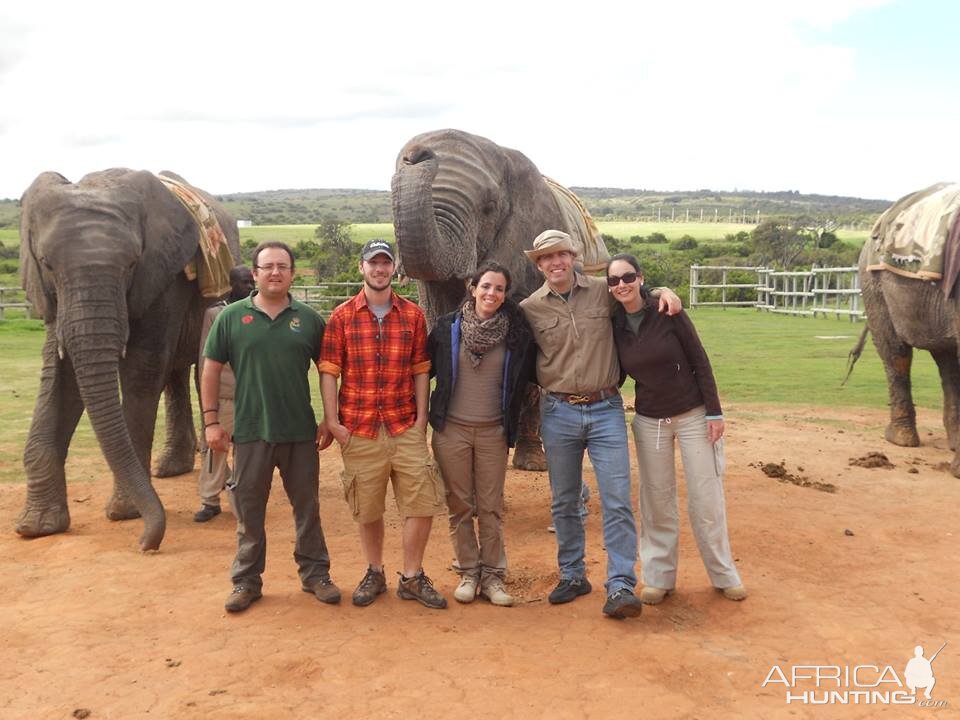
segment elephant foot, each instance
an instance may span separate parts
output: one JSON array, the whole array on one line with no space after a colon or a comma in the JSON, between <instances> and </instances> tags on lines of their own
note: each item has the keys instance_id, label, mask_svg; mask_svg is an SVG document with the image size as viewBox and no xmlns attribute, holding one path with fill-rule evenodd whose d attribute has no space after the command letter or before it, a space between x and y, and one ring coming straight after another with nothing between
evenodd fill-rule
<instances>
[{"instance_id":1,"label":"elephant foot","mask_svg":"<svg viewBox=\"0 0 960 720\"><path fill-rule=\"evenodd\" d=\"M106 507L106 515L108 519L115 521L134 519L140 517L140 512L129 498L113 495L108 503Z\"/></svg>"},{"instance_id":2,"label":"elephant foot","mask_svg":"<svg viewBox=\"0 0 960 720\"><path fill-rule=\"evenodd\" d=\"M19 517L14 530L24 538L35 538L65 532L70 527L70 517L68 508L65 503L46 506L27 505Z\"/></svg>"},{"instance_id":3,"label":"elephant foot","mask_svg":"<svg viewBox=\"0 0 960 720\"><path fill-rule=\"evenodd\" d=\"M522 441L518 443L513 456L513 465L516 469L531 471L544 471L548 468L544 452L540 443L526 442Z\"/></svg>"},{"instance_id":4,"label":"elephant foot","mask_svg":"<svg viewBox=\"0 0 960 720\"><path fill-rule=\"evenodd\" d=\"M919 437L915 427L911 426L907 427L891 423L887 428L885 434L885 439L892 444L905 447L916 447L920 445Z\"/></svg>"},{"instance_id":5,"label":"elephant foot","mask_svg":"<svg viewBox=\"0 0 960 720\"><path fill-rule=\"evenodd\" d=\"M193 471L196 452L191 450L189 455L183 453L169 454L164 455L156 462L153 472L154 476L160 478L171 477L188 473Z\"/></svg>"},{"instance_id":6,"label":"elephant foot","mask_svg":"<svg viewBox=\"0 0 960 720\"><path fill-rule=\"evenodd\" d=\"M950 466L950 471L953 476L960 479L960 456L955 456Z\"/></svg>"}]
</instances>

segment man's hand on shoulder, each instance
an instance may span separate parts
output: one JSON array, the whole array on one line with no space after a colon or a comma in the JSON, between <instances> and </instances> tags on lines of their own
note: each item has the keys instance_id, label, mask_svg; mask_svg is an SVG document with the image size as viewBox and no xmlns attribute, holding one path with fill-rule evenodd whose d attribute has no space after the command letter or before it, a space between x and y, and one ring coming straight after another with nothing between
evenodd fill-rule
<instances>
[{"instance_id":1,"label":"man's hand on shoulder","mask_svg":"<svg viewBox=\"0 0 960 720\"><path fill-rule=\"evenodd\" d=\"M682 311L683 307L680 298L670 288L658 288L659 302L658 310L662 313L665 312L669 315L675 315Z\"/></svg>"}]
</instances>

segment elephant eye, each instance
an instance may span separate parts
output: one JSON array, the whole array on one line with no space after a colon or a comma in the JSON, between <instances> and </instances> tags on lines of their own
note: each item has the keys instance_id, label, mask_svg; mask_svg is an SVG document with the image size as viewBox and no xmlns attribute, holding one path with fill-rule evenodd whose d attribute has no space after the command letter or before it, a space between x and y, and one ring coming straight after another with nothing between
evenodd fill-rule
<instances>
[{"instance_id":1,"label":"elephant eye","mask_svg":"<svg viewBox=\"0 0 960 720\"><path fill-rule=\"evenodd\" d=\"M483 206L482 210L483 214L488 215L492 214L496 210L496 205L494 202L490 201Z\"/></svg>"},{"instance_id":2,"label":"elephant eye","mask_svg":"<svg viewBox=\"0 0 960 720\"><path fill-rule=\"evenodd\" d=\"M48 261L45 257L40 257L39 260L40 264L46 269L52 271L52 267Z\"/></svg>"}]
</instances>

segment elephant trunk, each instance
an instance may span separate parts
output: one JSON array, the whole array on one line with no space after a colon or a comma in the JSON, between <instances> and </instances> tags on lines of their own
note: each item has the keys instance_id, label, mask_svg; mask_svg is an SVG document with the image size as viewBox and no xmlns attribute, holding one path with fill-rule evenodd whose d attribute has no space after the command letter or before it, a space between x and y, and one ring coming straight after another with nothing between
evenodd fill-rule
<instances>
[{"instance_id":1,"label":"elephant trunk","mask_svg":"<svg viewBox=\"0 0 960 720\"><path fill-rule=\"evenodd\" d=\"M57 327L58 341L69 356L73 365L80 394L102 451L117 481L126 492L144 519L144 531L139 542L143 550L155 550L160 546L165 530L165 515L163 507L134 449L122 411L118 383L119 358L124 349L127 338L126 310L121 279L98 276L73 282L67 281L58 289L59 303Z\"/></svg>"},{"instance_id":2,"label":"elephant trunk","mask_svg":"<svg viewBox=\"0 0 960 720\"><path fill-rule=\"evenodd\" d=\"M412 148L401 160L392 180L392 197L395 230L404 274L425 281L440 281L469 277L476 268L477 205L476 188L468 168L445 158L442 168L434 153L426 148Z\"/></svg>"}]
</instances>

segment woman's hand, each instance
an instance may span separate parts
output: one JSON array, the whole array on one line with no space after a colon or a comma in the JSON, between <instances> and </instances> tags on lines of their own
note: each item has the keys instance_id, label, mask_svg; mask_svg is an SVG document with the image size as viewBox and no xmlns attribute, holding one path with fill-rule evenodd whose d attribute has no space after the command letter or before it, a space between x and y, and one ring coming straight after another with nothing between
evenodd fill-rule
<instances>
[{"instance_id":1,"label":"woman's hand","mask_svg":"<svg viewBox=\"0 0 960 720\"><path fill-rule=\"evenodd\" d=\"M722 420L707 420L708 439L712 445L714 444L723 436L725 427L724 421Z\"/></svg>"}]
</instances>

